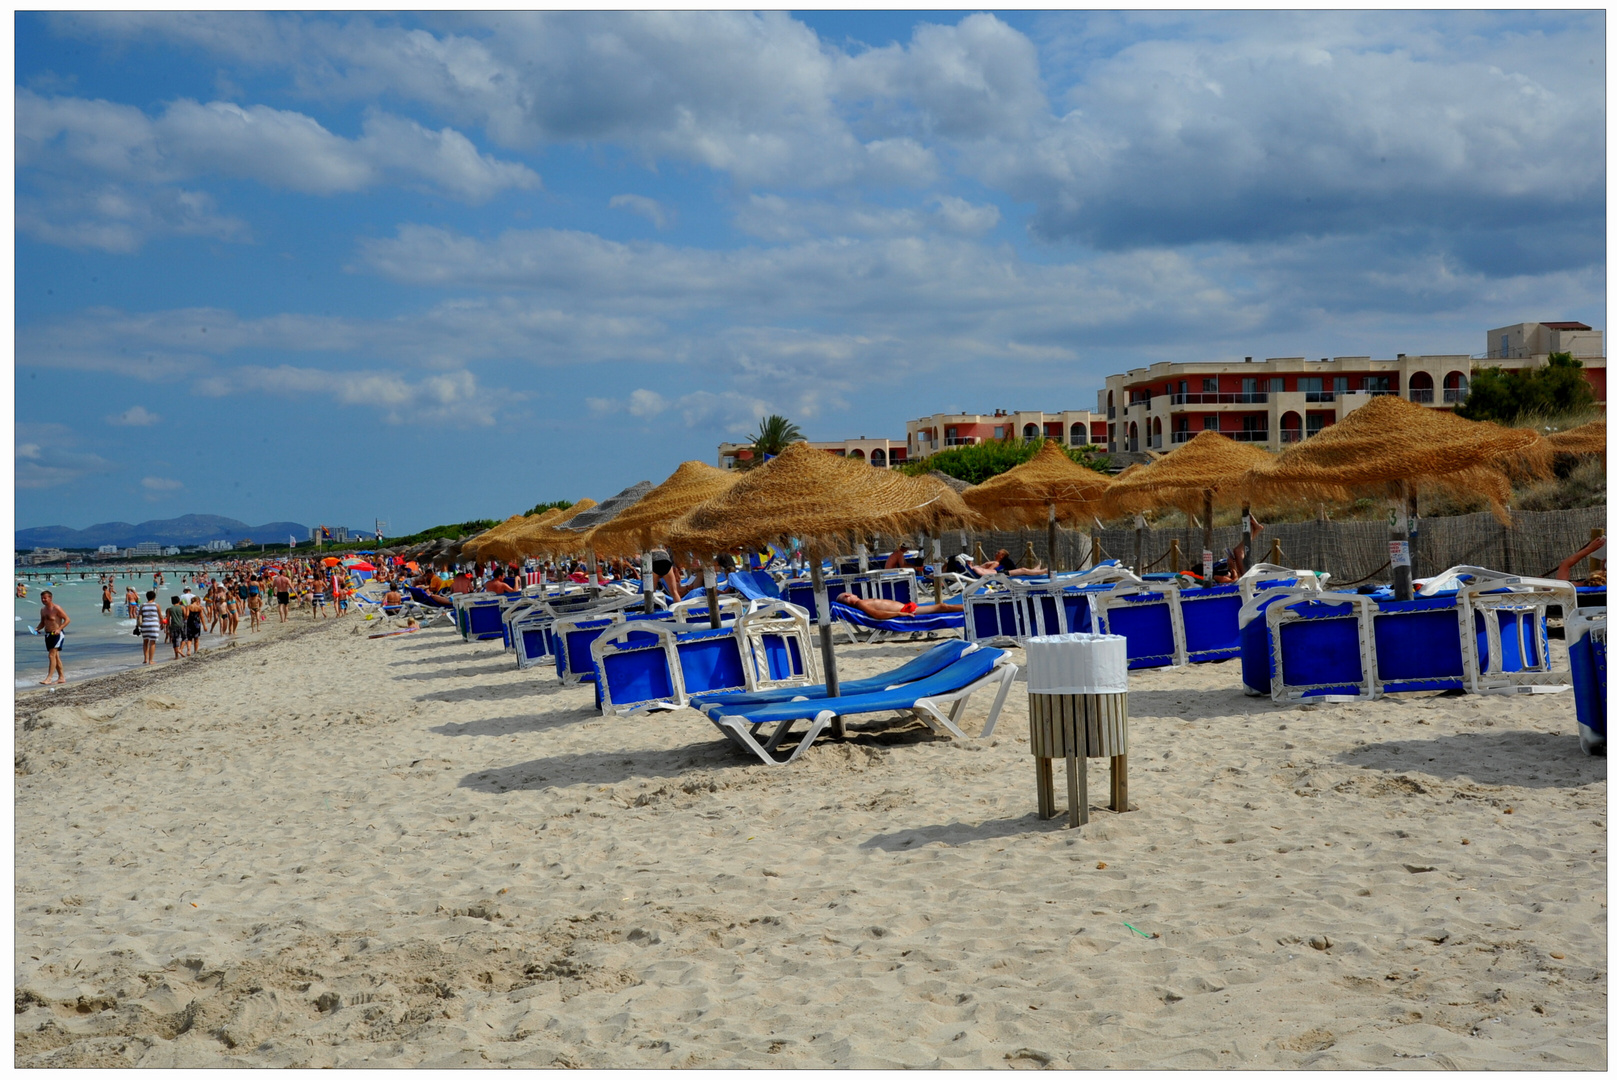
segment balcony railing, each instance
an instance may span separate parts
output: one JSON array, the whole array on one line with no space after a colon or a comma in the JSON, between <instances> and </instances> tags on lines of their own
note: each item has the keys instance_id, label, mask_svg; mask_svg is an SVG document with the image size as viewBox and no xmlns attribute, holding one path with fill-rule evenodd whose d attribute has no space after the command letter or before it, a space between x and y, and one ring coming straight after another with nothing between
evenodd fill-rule
<instances>
[{"instance_id":1,"label":"balcony railing","mask_svg":"<svg viewBox=\"0 0 1617 1080\"><path fill-rule=\"evenodd\" d=\"M966 437L947 437L944 441L944 445L950 447L972 445L977 441L975 437L968 436Z\"/></svg>"},{"instance_id":2,"label":"balcony railing","mask_svg":"<svg viewBox=\"0 0 1617 1080\"><path fill-rule=\"evenodd\" d=\"M1298 442L1302 440L1302 431L1299 429L1286 429L1282 428L1280 434L1280 440L1282 444Z\"/></svg>"},{"instance_id":3,"label":"balcony railing","mask_svg":"<svg viewBox=\"0 0 1617 1080\"><path fill-rule=\"evenodd\" d=\"M1269 433L1267 429L1258 429L1256 430L1243 430L1226 433L1228 437L1237 442L1269 442Z\"/></svg>"},{"instance_id":4,"label":"balcony railing","mask_svg":"<svg viewBox=\"0 0 1617 1080\"><path fill-rule=\"evenodd\" d=\"M1468 399L1469 387L1461 387L1459 388L1445 388L1443 400L1447 404L1453 404L1462 403Z\"/></svg>"},{"instance_id":5,"label":"balcony railing","mask_svg":"<svg viewBox=\"0 0 1617 1080\"><path fill-rule=\"evenodd\" d=\"M1187 442L1197 433L1186 430L1179 430L1171 433L1172 437L1172 442L1176 444Z\"/></svg>"},{"instance_id":6,"label":"balcony railing","mask_svg":"<svg viewBox=\"0 0 1617 1080\"><path fill-rule=\"evenodd\" d=\"M1107 407L1107 415L1108 419L1115 419L1116 415L1116 408L1115 405Z\"/></svg>"},{"instance_id":7,"label":"balcony railing","mask_svg":"<svg viewBox=\"0 0 1617 1080\"><path fill-rule=\"evenodd\" d=\"M1270 395L1266 392L1255 392L1253 393L1175 393L1170 396L1170 403L1175 405L1184 404L1266 404Z\"/></svg>"},{"instance_id":8,"label":"balcony railing","mask_svg":"<svg viewBox=\"0 0 1617 1080\"><path fill-rule=\"evenodd\" d=\"M1411 402L1418 403L1432 403L1434 400L1434 390L1429 388L1421 389L1411 388L1408 392L1408 398Z\"/></svg>"},{"instance_id":9,"label":"balcony railing","mask_svg":"<svg viewBox=\"0 0 1617 1080\"><path fill-rule=\"evenodd\" d=\"M1327 403L1334 402L1337 396L1335 391L1309 391L1305 393L1305 401L1308 403Z\"/></svg>"}]
</instances>

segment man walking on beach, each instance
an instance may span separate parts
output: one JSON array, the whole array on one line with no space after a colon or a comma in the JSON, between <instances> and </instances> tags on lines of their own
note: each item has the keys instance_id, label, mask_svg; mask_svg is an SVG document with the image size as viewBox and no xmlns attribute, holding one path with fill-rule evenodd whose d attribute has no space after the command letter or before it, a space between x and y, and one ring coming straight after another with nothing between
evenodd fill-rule
<instances>
[{"instance_id":1,"label":"man walking on beach","mask_svg":"<svg viewBox=\"0 0 1617 1080\"><path fill-rule=\"evenodd\" d=\"M57 683L65 683L65 673L63 669L60 654L63 641L63 632L71 619L66 612L54 602L51 590L47 590L40 593L41 607L40 620L35 630L44 635L48 661L47 679L40 681L40 685L50 685L54 673Z\"/></svg>"},{"instance_id":2,"label":"man walking on beach","mask_svg":"<svg viewBox=\"0 0 1617 1080\"><path fill-rule=\"evenodd\" d=\"M272 582L272 588L276 595L278 608L279 622L284 623L289 619L290 594L292 587L292 581L283 570L277 570Z\"/></svg>"}]
</instances>

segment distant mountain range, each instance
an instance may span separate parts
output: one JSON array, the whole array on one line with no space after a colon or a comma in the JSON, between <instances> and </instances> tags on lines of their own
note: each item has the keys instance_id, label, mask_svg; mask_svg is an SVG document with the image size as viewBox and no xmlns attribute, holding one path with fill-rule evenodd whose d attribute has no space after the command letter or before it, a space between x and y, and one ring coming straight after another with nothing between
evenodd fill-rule
<instances>
[{"instance_id":1,"label":"distant mountain range","mask_svg":"<svg viewBox=\"0 0 1617 1080\"><path fill-rule=\"evenodd\" d=\"M212 540L234 541L249 539L265 543L285 543L289 536L295 536L301 544L307 541L309 526L289 521L272 522L254 526L229 517L190 514L174 519L145 521L139 524L112 522L94 525L80 531L59 525L18 530L14 535L17 551L46 547L94 549L103 545L126 547L145 542L155 542L166 545L197 546ZM350 530L351 536L359 530Z\"/></svg>"}]
</instances>

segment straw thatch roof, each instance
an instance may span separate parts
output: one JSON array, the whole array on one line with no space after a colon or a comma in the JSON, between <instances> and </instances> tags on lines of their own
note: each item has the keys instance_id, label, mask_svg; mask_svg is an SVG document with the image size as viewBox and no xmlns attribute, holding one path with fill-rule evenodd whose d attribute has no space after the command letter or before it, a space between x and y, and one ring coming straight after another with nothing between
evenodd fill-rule
<instances>
[{"instance_id":1,"label":"straw thatch roof","mask_svg":"<svg viewBox=\"0 0 1617 1080\"><path fill-rule=\"evenodd\" d=\"M551 554L557 551L577 551L578 535L561 528L579 515L595 507L597 503L590 499L584 499L565 509L555 508L533 519L510 539L522 558Z\"/></svg>"},{"instance_id":2,"label":"straw thatch roof","mask_svg":"<svg viewBox=\"0 0 1617 1080\"><path fill-rule=\"evenodd\" d=\"M1273 460L1267 452L1251 443L1238 442L1206 429L1162 457L1118 477L1105 494L1103 517L1117 517L1165 507L1176 507L1193 515L1203 513L1206 492L1212 491L1216 506L1239 502L1243 492L1238 481L1249 470L1267 465Z\"/></svg>"},{"instance_id":3,"label":"straw thatch roof","mask_svg":"<svg viewBox=\"0 0 1617 1080\"><path fill-rule=\"evenodd\" d=\"M649 481L640 481L628 487L568 521L565 526L568 531L581 533L612 520L621 512L633 506L653 488Z\"/></svg>"},{"instance_id":4,"label":"straw thatch roof","mask_svg":"<svg viewBox=\"0 0 1617 1080\"><path fill-rule=\"evenodd\" d=\"M467 557L477 560L507 560L510 556L505 553L505 542L513 532L529 519L525 515L517 514L508 518L503 522L468 539L463 544L462 550Z\"/></svg>"},{"instance_id":5,"label":"straw thatch roof","mask_svg":"<svg viewBox=\"0 0 1617 1080\"><path fill-rule=\"evenodd\" d=\"M1049 509L1054 506L1058 520L1073 520L1089 516L1098 508L1105 493L1113 482L1111 477L1074 462L1056 442L1046 441L1031 459L972 488L961 496L969 507L996 525L1033 525L1046 523Z\"/></svg>"},{"instance_id":6,"label":"straw thatch roof","mask_svg":"<svg viewBox=\"0 0 1617 1080\"><path fill-rule=\"evenodd\" d=\"M1577 455L1604 455L1606 451L1606 421L1601 419L1565 431L1554 433L1544 437L1543 442L1553 453Z\"/></svg>"},{"instance_id":7,"label":"straw thatch roof","mask_svg":"<svg viewBox=\"0 0 1617 1080\"><path fill-rule=\"evenodd\" d=\"M1497 518L1508 520L1505 508L1511 492L1505 464L1530 452L1541 437L1531 429L1512 429L1488 422L1470 421L1443 410L1428 409L1393 395L1379 395L1343 419L1247 474L1241 481L1255 500L1299 498L1322 502L1347 502L1358 496L1398 497L1405 481L1448 488L1458 495L1479 494L1488 499Z\"/></svg>"},{"instance_id":8,"label":"straw thatch roof","mask_svg":"<svg viewBox=\"0 0 1617 1080\"><path fill-rule=\"evenodd\" d=\"M671 526L665 539L670 550L705 555L739 549L757 549L796 536L815 554L840 548L853 530L897 534L913 529L935 530L942 521L957 520L978 523L978 517L944 484L925 478L914 478L818 450L805 443L794 443L776 457L747 472L726 491L694 508Z\"/></svg>"},{"instance_id":9,"label":"straw thatch roof","mask_svg":"<svg viewBox=\"0 0 1617 1080\"><path fill-rule=\"evenodd\" d=\"M696 506L726 491L740 479L742 473L717 468L695 460L682 463L670 477L607 522L596 527L589 540L598 553L616 555L635 554L661 542L669 527L681 516Z\"/></svg>"},{"instance_id":10,"label":"straw thatch roof","mask_svg":"<svg viewBox=\"0 0 1617 1080\"><path fill-rule=\"evenodd\" d=\"M929 471L925 475L944 484L957 494L965 492L973 486L968 482L945 473L940 470L934 469Z\"/></svg>"}]
</instances>

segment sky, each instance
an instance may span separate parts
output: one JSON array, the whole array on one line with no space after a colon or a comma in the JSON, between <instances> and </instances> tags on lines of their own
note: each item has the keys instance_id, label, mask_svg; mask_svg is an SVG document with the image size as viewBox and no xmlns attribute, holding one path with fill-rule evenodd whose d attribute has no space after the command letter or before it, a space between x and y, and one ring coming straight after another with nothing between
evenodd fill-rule
<instances>
[{"instance_id":1,"label":"sky","mask_svg":"<svg viewBox=\"0 0 1617 1080\"><path fill-rule=\"evenodd\" d=\"M1165 360L1483 352L1488 327L1569 318L1605 329L1604 12L916 12L474 14L18 13L15 18L15 509L18 528L217 513L249 522L386 523L388 535L656 482L780 412L814 438L904 437L905 421L935 412L1092 408L1105 375Z\"/></svg>"}]
</instances>

